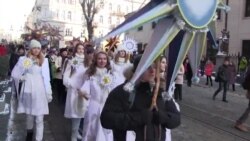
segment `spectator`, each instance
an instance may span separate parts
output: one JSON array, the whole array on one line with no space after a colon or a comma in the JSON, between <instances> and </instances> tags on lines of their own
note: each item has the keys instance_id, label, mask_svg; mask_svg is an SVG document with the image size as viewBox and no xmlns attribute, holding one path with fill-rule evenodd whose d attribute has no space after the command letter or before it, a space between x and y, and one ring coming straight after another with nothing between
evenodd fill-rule
<instances>
[{"instance_id":1,"label":"spectator","mask_svg":"<svg viewBox=\"0 0 250 141\"><path fill-rule=\"evenodd\" d=\"M17 52L16 53L12 53L10 57L9 64L9 75L10 75L14 67L18 61L18 60L20 56L24 56L25 54L25 50L23 45L18 45Z\"/></svg>"},{"instance_id":2,"label":"spectator","mask_svg":"<svg viewBox=\"0 0 250 141\"><path fill-rule=\"evenodd\" d=\"M183 78L185 70L184 71L184 67L185 66L181 65L179 70L177 74L177 76L175 82L175 88L176 86L174 94L175 98L175 100L180 100L181 102L182 98L182 92Z\"/></svg>"},{"instance_id":3,"label":"spectator","mask_svg":"<svg viewBox=\"0 0 250 141\"><path fill-rule=\"evenodd\" d=\"M235 91L235 84L237 72L236 71L236 66L235 65L231 60L228 67L229 80L228 83L228 88L231 84L232 86L232 90Z\"/></svg>"},{"instance_id":4,"label":"spectator","mask_svg":"<svg viewBox=\"0 0 250 141\"><path fill-rule=\"evenodd\" d=\"M209 81L210 81L210 85L213 86L213 81L211 77L212 77L212 73L214 69L214 65L210 59L209 58L205 66L205 75L207 76L207 80L206 85L209 85Z\"/></svg>"},{"instance_id":5,"label":"spectator","mask_svg":"<svg viewBox=\"0 0 250 141\"><path fill-rule=\"evenodd\" d=\"M192 84L192 80L193 74L191 66L189 62L189 60L187 57L184 61L185 75L185 76L187 80L187 84L190 88Z\"/></svg>"},{"instance_id":6,"label":"spectator","mask_svg":"<svg viewBox=\"0 0 250 141\"><path fill-rule=\"evenodd\" d=\"M227 89L228 85L228 81L229 75L227 70L228 68L229 62L229 58L225 58L223 65L220 66L217 73L216 80L217 81L219 82L219 87L216 91L213 96L213 100L215 100L216 95L222 90L222 86L224 90L223 93L223 97L222 101L228 103L228 101L226 99Z\"/></svg>"}]
</instances>

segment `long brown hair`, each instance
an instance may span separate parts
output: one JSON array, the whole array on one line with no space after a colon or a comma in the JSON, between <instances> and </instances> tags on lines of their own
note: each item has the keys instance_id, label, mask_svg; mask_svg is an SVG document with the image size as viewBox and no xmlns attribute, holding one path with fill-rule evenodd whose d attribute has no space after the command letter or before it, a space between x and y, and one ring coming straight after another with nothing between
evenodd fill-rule
<instances>
[{"instance_id":1,"label":"long brown hair","mask_svg":"<svg viewBox=\"0 0 250 141\"><path fill-rule=\"evenodd\" d=\"M128 62L130 58L130 54L125 51L125 62L127 63ZM119 60L119 52L121 51L118 51L117 54L116 53L114 60L116 64Z\"/></svg>"},{"instance_id":2,"label":"long brown hair","mask_svg":"<svg viewBox=\"0 0 250 141\"><path fill-rule=\"evenodd\" d=\"M37 62L39 66L43 66L42 65L44 61L44 57L45 58L41 50L40 51L40 52L37 57L38 61L39 62ZM26 56L30 58L33 56L31 52L32 49L30 49L27 54Z\"/></svg>"},{"instance_id":3,"label":"long brown hair","mask_svg":"<svg viewBox=\"0 0 250 141\"><path fill-rule=\"evenodd\" d=\"M107 60L106 68L109 72L111 69L111 67L109 58L106 52L102 51L97 52L94 56L93 61L93 62L90 66L86 72L86 73L89 77L95 74L96 73L97 61L99 54L104 54L106 56Z\"/></svg>"}]
</instances>

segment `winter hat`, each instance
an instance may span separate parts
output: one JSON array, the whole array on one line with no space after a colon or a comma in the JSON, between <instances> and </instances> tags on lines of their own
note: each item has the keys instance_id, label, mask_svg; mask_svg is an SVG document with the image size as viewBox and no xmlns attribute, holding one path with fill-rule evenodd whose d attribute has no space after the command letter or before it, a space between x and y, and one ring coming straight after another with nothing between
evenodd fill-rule
<instances>
[{"instance_id":1,"label":"winter hat","mask_svg":"<svg viewBox=\"0 0 250 141\"><path fill-rule=\"evenodd\" d=\"M133 70L131 71L135 72L142 57L142 55L139 55L135 57L133 64Z\"/></svg>"},{"instance_id":2,"label":"winter hat","mask_svg":"<svg viewBox=\"0 0 250 141\"><path fill-rule=\"evenodd\" d=\"M29 47L30 49L35 48L41 48L41 46L40 42L34 39L33 38L30 42Z\"/></svg>"}]
</instances>

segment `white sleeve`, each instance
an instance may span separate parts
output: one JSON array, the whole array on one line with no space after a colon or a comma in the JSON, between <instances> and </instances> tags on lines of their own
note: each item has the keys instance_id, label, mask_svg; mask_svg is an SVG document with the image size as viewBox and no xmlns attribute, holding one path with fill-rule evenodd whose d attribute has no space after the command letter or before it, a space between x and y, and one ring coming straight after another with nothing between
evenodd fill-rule
<instances>
[{"instance_id":1,"label":"white sleeve","mask_svg":"<svg viewBox=\"0 0 250 141\"><path fill-rule=\"evenodd\" d=\"M86 96L90 98L90 88L91 90L90 83L90 79L86 79L88 80L84 80L84 82L80 89L81 92L86 94Z\"/></svg>"},{"instance_id":2,"label":"white sleeve","mask_svg":"<svg viewBox=\"0 0 250 141\"><path fill-rule=\"evenodd\" d=\"M63 79L63 83L65 86L65 87L69 88L70 86L70 78L71 66L69 61L66 66L66 68L64 72Z\"/></svg>"},{"instance_id":3,"label":"white sleeve","mask_svg":"<svg viewBox=\"0 0 250 141\"><path fill-rule=\"evenodd\" d=\"M45 87L46 93L47 94L52 94L51 86L50 79L50 72L49 68L48 59L46 58L44 58L44 61L42 65L42 74Z\"/></svg>"},{"instance_id":4,"label":"white sleeve","mask_svg":"<svg viewBox=\"0 0 250 141\"><path fill-rule=\"evenodd\" d=\"M19 81L24 72L24 67L23 69L22 64L24 57L20 57L18 61L14 67L11 73L11 77L15 80L17 81L18 80Z\"/></svg>"}]
</instances>

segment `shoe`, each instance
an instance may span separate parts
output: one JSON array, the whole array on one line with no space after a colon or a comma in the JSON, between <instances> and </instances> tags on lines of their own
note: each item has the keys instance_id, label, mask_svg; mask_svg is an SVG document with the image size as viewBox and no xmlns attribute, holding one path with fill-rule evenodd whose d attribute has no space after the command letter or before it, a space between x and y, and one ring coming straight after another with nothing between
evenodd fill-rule
<instances>
[{"instance_id":1,"label":"shoe","mask_svg":"<svg viewBox=\"0 0 250 141\"><path fill-rule=\"evenodd\" d=\"M247 126L246 128L243 124L236 124L234 127L239 130L244 132L248 132Z\"/></svg>"},{"instance_id":2,"label":"shoe","mask_svg":"<svg viewBox=\"0 0 250 141\"><path fill-rule=\"evenodd\" d=\"M28 130L27 133L26 137L26 141L32 141L33 139L33 131Z\"/></svg>"},{"instance_id":3,"label":"shoe","mask_svg":"<svg viewBox=\"0 0 250 141\"><path fill-rule=\"evenodd\" d=\"M228 101L226 100L222 100L223 102L228 103Z\"/></svg>"}]
</instances>

